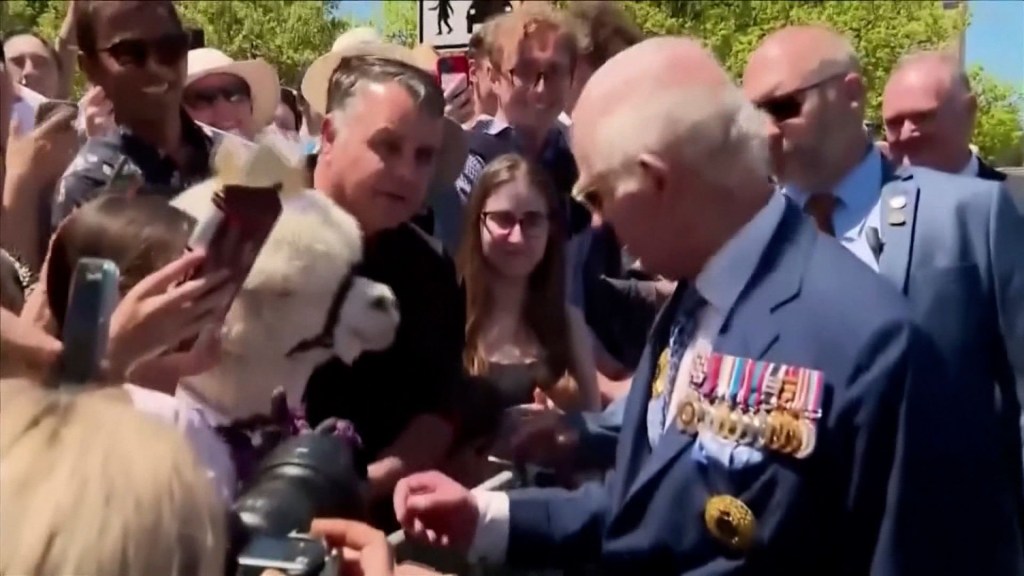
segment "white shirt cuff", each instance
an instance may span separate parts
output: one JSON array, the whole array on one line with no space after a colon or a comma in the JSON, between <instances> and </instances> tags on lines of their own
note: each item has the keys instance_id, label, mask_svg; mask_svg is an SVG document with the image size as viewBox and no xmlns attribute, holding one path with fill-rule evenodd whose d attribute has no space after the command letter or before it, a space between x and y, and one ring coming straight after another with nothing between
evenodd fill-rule
<instances>
[{"instance_id":1,"label":"white shirt cuff","mask_svg":"<svg viewBox=\"0 0 1024 576\"><path fill-rule=\"evenodd\" d=\"M499 564L504 563L508 544L510 511L510 503L508 495L504 492L488 491L473 491L472 494L479 512L479 518L473 540L468 553L468 558L471 563Z\"/></svg>"}]
</instances>

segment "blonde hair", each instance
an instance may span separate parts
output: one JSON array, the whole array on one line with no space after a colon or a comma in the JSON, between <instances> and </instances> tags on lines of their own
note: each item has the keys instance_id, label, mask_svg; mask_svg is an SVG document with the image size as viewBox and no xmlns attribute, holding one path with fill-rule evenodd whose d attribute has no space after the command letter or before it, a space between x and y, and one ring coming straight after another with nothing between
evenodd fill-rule
<instances>
[{"instance_id":1,"label":"blonde hair","mask_svg":"<svg viewBox=\"0 0 1024 576\"><path fill-rule=\"evenodd\" d=\"M531 2L522 5L519 9L499 15L488 21L489 28L486 32L485 49L491 64L500 70L504 70L506 53L510 52L515 53L523 40L539 32L547 32L555 35L555 42L569 57L569 64L574 68L579 54L581 37L576 23L563 12L553 8L545 2Z\"/></svg>"},{"instance_id":2,"label":"blonde hair","mask_svg":"<svg viewBox=\"0 0 1024 576\"><path fill-rule=\"evenodd\" d=\"M3 417L0 426L0 575L20 575L221 576L224 568L225 513L181 433L136 411L119 388L74 392L54 391L24 382L0 381Z\"/></svg>"},{"instance_id":3,"label":"blonde hair","mask_svg":"<svg viewBox=\"0 0 1024 576\"><path fill-rule=\"evenodd\" d=\"M580 40L580 58L584 59L595 70L621 51L642 41L644 37L640 29L621 5L617 2L609 0L577 0L567 4L566 10L569 17L575 22Z\"/></svg>"}]
</instances>

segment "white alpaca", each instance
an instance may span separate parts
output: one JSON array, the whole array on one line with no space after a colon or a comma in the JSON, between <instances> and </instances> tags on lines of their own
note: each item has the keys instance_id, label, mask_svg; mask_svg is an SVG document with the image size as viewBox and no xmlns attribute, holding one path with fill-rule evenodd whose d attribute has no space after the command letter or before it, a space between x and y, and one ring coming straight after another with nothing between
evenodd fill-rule
<instances>
[{"instance_id":1,"label":"white alpaca","mask_svg":"<svg viewBox=\"0 0 1024 576\"><path fill-rule=\"evenodd\" d=\"M398 308L393 292L386 286L351 274L362 255L361 231L355 219L320 192L303 188L301 167L274 145L263 143L253 151L222 145L215 164L217 177L186 190L171 203L201 221L214 210L211 200L214 192L225 183L252 186L265 186L282 183L282 212L226 318L222 336L222 359L214 369L184 381L183 388L226 420L235 420L267 412L273 389L283 386L291 406L298 406L307 381L314 368L334 355L351 364L363 351L383 350L391 344L399 321ZM345 290L335 324L325 328L330 308L341 290ZM308 344L301 350L294 350L302 341Z\"/></svg>"}]
</instances>

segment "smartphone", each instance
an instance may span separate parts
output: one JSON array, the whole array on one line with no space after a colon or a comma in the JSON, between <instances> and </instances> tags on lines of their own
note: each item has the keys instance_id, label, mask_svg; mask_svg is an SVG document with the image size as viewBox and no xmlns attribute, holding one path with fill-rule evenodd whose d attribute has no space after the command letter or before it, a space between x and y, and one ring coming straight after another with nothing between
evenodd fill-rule
<instances>
[{"instance_id":1,"label":"smartphone","mask_svg":"<svg viewBox=\"0 0 1024 576\"><path fill-rule=\"evenodd\" d=\"M451 54L441 56L437 62L437 72L443 90L447 90L458 81L460 77L465 79L467 88L469 84L469 62L466 54Z\"/></svg>"},{"instance_id":2,"label":"smartphone","mask_svg":"<svg viewBox=\"0 0 1024 576\"><path fill-rule=\"evenodd\" d=\"M35 113L35 125L38 126L44 123L49 119L62 110L69 109L74 110L74 116L72 116L72 122L78 117L78 106L76 102L61 100L45 100L37 105Z\"/></svg>"},{"instance_id":3,"label":"smartphone","mask_svg":"<svg viewBox=\"0 0 1024 576\"><path fill-rule=\"evenodd\" d=\"M206 257L201 265L188 276L185 281L223 270L229 271L233 288L232 300L237 295L282 211L282 206L279 194L280 185L269 187L256 187L225 185L213 195L213 210L198 222L188 242L189 250L203 249L206 253ZM190 349L196 338L183 342L184 349Z\"/></svg>"},{"instance_id":4,"label":"smartphone","mask_svg":"<svg viewBox=\"0 0 1024 576\"><path fill-rule=\"evenodd\" d=\"M286 537L276 537L257 535L248 544L238 557L239 574L258 576L271 569L279 571L288 576L309 576L334 575L339 573L335 565L336 556L331 553L323 541L302 535L293 535Z\"/></svg>"},{"instance_id":5,"label":"smartphone","mask_svg":"<svg viewBox=\"0 0 1024 576\"><path fill-rule=\"evenodd\" d=\"M120 273L115 263L107 259L91 258L82 258L77 262L72 278L67 307L61 337L64 348L59 361L58 384L85 384L97 377L103 359L106 355L111 316L119 301L119 289Z\"/></svg>"}]
</instances>

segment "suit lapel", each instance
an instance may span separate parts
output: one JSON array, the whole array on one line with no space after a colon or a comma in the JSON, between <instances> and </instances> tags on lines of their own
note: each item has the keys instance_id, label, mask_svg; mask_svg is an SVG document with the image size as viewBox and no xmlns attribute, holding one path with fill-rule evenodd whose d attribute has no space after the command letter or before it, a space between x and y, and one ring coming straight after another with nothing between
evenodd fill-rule
<instances>
[{"instance_id":1,"label":"suit lapel","mask_svg":"<svg viewBox=\"0 0 1024 576\"><path fill-rule=\"evenodd\" d=\"M788 201L786 211L756 269L733 308L725 318L714 346L715 351L751 358L760 359L768 352L779 338L781 327L775 313L798 295L809 253L817 234L809 220L805 220L800 210ZM648 486L655 482L662 474L694 441L694 437L679 430L674 424L670 424L648 459L637 468L635 461L630 461L630 476L636 479L630 482L623 506L634 499ZM633 450L649 451L649 441L646 433L645 410L650 397L649 373L645 379L642 394L631 394L630 419L634 433L632 440ZM662 329L662 339L667 339L667 325ZM684 287L680 285L674 298L678 297ZM655 359L660 349L653 354Z\"/></svg>"},{"instance_id":2,"label":"suit lapel","mask_svg":"<svg viewBox=\"0 0 1024 576\"><path fill-rule=\"evenodd\" d=\"M905 294L912 257L913 242L918 210L920 190L909 174L900 175L894 174L886 164L884 169L890 178L883 186L879 208L879 215L881 222L884 247L879 263L879 272L893 282L899 290Z\"/></svg>"},{"instance_id":3,"label":"suit lapel","mask_svg":"<svg viewBox=\"0 0 1024 576\"><path fill-rule=\"evenodd\" d=\"M647 344L635 373L628 397L621 429L625 437L620 440L617 450L616 468L620 471L618 485L614 488L615 500L621 502L625 498L627 489L639 470L647 459L650 451L646 422L646 410L651 394L651 387L658 358L662 350L667 344L671 322L682 295L686 291L687 285L680 282L669 301L663 306L654 323L649 335Z\"/></svg>"},{"instance_id":4,"label":"suit lapel","mask_svg":"<svg viewBox=\"0 0 1024 576\"><path fill-rule=\"evenodd\" d=\"M979 158L978 161L978 170L976 176L983 179L1002 182L1007 179L1007 175L1004 173L990 166Z\"/></svg>"}]
</instances>

